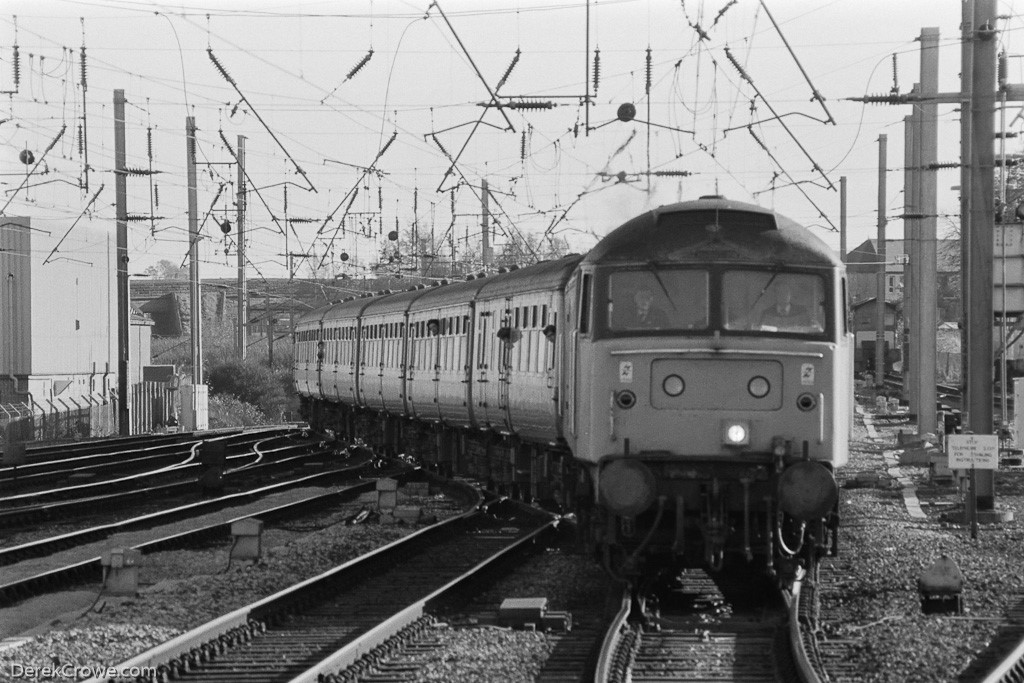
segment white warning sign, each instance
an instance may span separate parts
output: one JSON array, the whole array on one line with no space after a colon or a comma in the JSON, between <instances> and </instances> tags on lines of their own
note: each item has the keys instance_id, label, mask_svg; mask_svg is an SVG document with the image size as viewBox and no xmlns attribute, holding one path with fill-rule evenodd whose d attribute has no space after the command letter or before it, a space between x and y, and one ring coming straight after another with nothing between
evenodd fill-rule
<instances>
[{"instance_id":1,"label":"white warning sign","mask_svg":"<svg viewBox=\"0 0 1024 683\"><path fill-rule=\"evenodd\" d=\"M998 469L998 435L972 435L947 435L947 454L949 459L948 466L952 469Z\"/></svg>"}]
</instances>

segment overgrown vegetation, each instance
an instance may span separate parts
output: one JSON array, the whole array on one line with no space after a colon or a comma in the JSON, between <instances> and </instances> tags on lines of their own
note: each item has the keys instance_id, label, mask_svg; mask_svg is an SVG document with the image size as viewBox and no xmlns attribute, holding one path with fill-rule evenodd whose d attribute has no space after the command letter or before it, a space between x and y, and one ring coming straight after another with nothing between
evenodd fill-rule
<instances>
[{"instance_id":1,"label":"overgrown vegetation","mask_svg":"<svg viewBox=\"0 0 1024 683\"><path fill-rule=\"evenodd\" d=\"M270 424L275 422L267 417L259 408L250 403L244 402L229 394L220 393L210 396L208 405L209 429Z\"/></svg>"},{"instance_id":2,"label":"overgrown vegetation","mask_svg":"<svg viewBox=\"0 0 1024 683\"><path fill-rule=\"evenodd\" d=\"M297 409L297 399L294 393L291 376L293 355L290 335L285 329L275 333L273 363L270 362L269 348L265 336L249 340L246 360L238 361L235 346L235 327L230 322L218 323L204 320L203 347L204 382L209 386L210 428L281 422L283 414ZM191 375L191 355L190 340L180 338L154 339L151 345L155 364L175 364L185 376Z\"/></svg>"}]
</instances>

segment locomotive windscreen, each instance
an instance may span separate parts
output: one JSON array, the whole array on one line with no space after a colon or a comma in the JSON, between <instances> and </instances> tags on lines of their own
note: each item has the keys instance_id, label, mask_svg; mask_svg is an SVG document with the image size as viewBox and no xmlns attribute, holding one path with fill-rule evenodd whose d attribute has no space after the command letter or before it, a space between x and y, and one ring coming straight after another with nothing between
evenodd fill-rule
<instances>
[{"instance_id":1,"label":"locomotive windscreen","mask_svg":"<svg viewBox=\"0 0 1024 683\"><path fill-rule=\"evenodd\" d=\"M658 215L658 228L665 228L687 230L704 230L710 225L717 225L728 230L760 232L778 229L774 214L745 211L705 209L666 213Z\"/></svg>"}]
</instances>

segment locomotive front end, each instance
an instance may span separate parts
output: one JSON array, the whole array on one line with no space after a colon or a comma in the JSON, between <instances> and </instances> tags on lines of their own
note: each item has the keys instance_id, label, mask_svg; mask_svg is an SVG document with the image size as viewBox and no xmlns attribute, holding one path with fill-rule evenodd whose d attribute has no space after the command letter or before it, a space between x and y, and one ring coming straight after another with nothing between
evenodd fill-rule
<instances>
[{"instance_id":1,"label":"locomotive front end","mask_svg":"<svg viewBox=\"0 0 1024 683\"><path fill-rule=\"evenodd\" d=\"M578 308L574 390L579 408L572 417L576 458L587 460L595 513L590 528L611 572L622 575L647 573L656 565L723 567L730 562L757 563L766 571L789 578L804 558L825 552L837 526L838 491L833 469L845 463L852 388L841 265L803 231L788 236L777 228L773 214L718 200L679 205L693 209L655 212L645 222L628 224L611 235L613 243L623 229L641 244L660 244L658 251L643 259L621 246L584 265L576 291Z\"/></svg>"}]
</instances>

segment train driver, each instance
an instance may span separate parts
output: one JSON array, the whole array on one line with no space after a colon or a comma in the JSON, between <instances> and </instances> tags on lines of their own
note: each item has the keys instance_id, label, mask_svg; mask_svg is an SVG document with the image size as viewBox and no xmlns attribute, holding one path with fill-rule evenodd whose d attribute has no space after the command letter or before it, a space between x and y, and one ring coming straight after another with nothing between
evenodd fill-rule
<instances>
[{"instance_id":1,"label":"train driver","mask_svg":"<svg viewBox=\"0 0 1024 683\"><path fill-rule=\"evenodd\" d=\"M638 289L633 296L634 308L632 315L626 326L632 328L646 328L651 329L667 327L669 323L668 317L664 311L654 303L654 294L646 289Z\"/></svg>"},{"instance_id":2,"label":"train driver","mask_svg":"<svg viewBox=\"0 0 1024 683\"><path fill-rule=\"evenodd\" d=\"M791 284L781 281L778 286L774 288L775 296L775 302L762 313L760 320L760 329L771 331L800 331L819 327L820 323L816 322L808 307L794 300L794 294Z\"/></svg>"}]
</instances>

